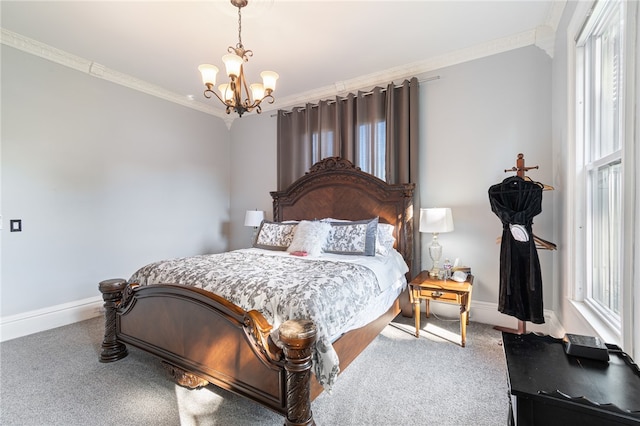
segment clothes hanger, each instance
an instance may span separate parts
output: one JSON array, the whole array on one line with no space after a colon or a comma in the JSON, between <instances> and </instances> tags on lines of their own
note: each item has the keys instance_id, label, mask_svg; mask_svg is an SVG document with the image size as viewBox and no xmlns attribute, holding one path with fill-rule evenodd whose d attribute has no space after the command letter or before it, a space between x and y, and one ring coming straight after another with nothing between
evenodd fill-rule
<instances>
[{"instance_id":1,"label":"clothes hanger","mask_svg":"<svg viewBox=\"0 0 640 426\"><path fill-rule=\"evenodd\" d=\"M525 180L532 182L540 186L544 190L553 190L556 189L552 186L535 181L532 180L529 176L525 176L524 179ZM537 166L536 167L537 169Z\"/></svg>"},{"instance_id":2,"label":"clothes hanger","mask_svg":"<svg viewBox=\"0 0 640 426\"><path fill-rule=\"evenodd\" d=\"M525 176L525 172L532 169L538 169L540 166L525 166L524 154L518 153L516 161L516 166L509 169L503 170L506 172L510 172L515 171L517 176L527 181L532 182L539 186L544 190L555 190L552 186L543 184L533 180L529 177ZM537 249L553 250L557 250L556 244L541 238L532 233L532 235ZM496 244L501 244L502 238L500 235L496 240ZM518 189L513 191L519 191Z\"/></svg>"},{"instance_id":3,"label":"clothes hanger","mask_svg":"<svg viewBox=\"0 0 640 426\"><path fill-rule=\"evenodd\" d=\"M533 238L535 243L535 247L538 249L551 250L557 250L557 245L549 241L543 239L533 234ZM496 244L500 244L502 240L502 236L498 236L496 239Z\"/></svg>"},{"instance_id":4,"label":"clothes hanger","mask_svg":"<svg viewBox=\"0 0 640 426\"><path fill-rule=\"evenodd\" d=\"M543 239L539 237L534 234L534 240L536 244L536 248L540 249L553 250L557 250L557 246L553 243Z\"/></svg>"}]
</instances>

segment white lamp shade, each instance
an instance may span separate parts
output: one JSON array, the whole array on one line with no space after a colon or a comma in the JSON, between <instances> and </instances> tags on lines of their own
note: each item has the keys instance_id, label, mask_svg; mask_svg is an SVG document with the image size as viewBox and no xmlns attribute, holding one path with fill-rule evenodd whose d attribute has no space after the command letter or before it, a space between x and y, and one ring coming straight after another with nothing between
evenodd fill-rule
<instances>
[{"instance_id":1,"label":"white lamp shade","mask_svg":"<svg viewBox=\"0 0 640 426\"><path fill-rule=\"evenodd\" d=\"M239 56L234 54L227 54L222 57L223 64L224 63L226 68L226 72L229 77L236 77L240 76L241 68L243 63L243 59Z\"/></svg>"},{"instance_id":2,"label":"white lamp shade","mask_svg":"<svg viewBox=\"0 0 640 426\"><path fill-rule=\"evenodd\" d=\"M451 209L449 208L428 208L424 209L420 209L420 225L419 232L441 233L454 231L454 227Z\"/></svg>"},{"instance_id":3,"label":"white lamp shade","mask_svg":"<svg viewBox=\"0 0 640 426\"><path fill-rule=\"evenodd\" d=\"M210 84L215 87L217 72L218 74L219 70L216 66L208 64L201 64L198 68L202 75L202 80L205 85Z\"/></svg>"},{"instance_id":4,"label":"white lamp shade","mask_svg":"<svg viewBox=\"0 0 640 426\"><path fill-rule=\"evenodd\" d=\"M252 210L247 210L245 216L244 226L256 227L260 226L260 225L264 219L264 211Z\"/></svg>"},{"instance_id":5,"label":"white lamp shade","mask_svg":"<svg viewBox=\"0 0 640 426\"><path fill-rule=\"evenodd\" d=\"M233 95L234 95L233 91L230 89L229 84L225 84L218 85L218 88L221 94L223 101L228 101L233 99Z\"/></svg>"},{"instance_id":6,"label":"white lamp shade","mask_svg":"<svg viewBox=\"0 0 640 426\"><path fill-rule=\"evenodd\" d=\"M260 100L264 98L265 92L263 84L259 83L255 83L250 85L250 88L252 92L252 96L254 100Z\"/></svg>"},{"instance_id":7,"label":"white lamp shade","mask_svg":"<svg viewBox=\"0 0 640 426\"><path fill-rule=\"evenodd\" d=\"M261 76L263 80L263 84L265 91L268 90L275 91L276 86L276 82L279 77L280 76L276 73L272 71L264 71L259 75Z\"/></svg>"}]
</instances>

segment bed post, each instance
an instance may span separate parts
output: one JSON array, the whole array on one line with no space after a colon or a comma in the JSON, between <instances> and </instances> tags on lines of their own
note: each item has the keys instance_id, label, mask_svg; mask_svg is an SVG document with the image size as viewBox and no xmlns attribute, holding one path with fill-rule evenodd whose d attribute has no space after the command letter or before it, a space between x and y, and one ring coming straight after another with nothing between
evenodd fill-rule
<instances>
[{"instance_id":1,"label":"bed post","mask_svg":"<svg viewBox=\"0 0 640 426\"><path fill-rule=\"evenodd\" d=\"M287 410L285 426L306 426L315 425L311 409L310 393L312 360L311 358L312 350L315 344L317 330L312 320L290 320L283 323L279 328L279 337L283 345L283 350L285 357L286 383L286 406Z\"/></svg>"},{"instance_id":2,"label":"bed post","mask_svg":"<svg viewBox=\"0 0 640 426\"><path fill-rule=\"evenodd\" d=\"M104 339L102 345L102 351L100 355L99 361L104 363L116 361L127 356L128 352L125 345L117 341L116 334L116 310L123 298L123 292L127 285L127 281L123 279L111 279L99 282L99 289L103 296L105 312L105 326Z\"/></svg>"}]
</instances>

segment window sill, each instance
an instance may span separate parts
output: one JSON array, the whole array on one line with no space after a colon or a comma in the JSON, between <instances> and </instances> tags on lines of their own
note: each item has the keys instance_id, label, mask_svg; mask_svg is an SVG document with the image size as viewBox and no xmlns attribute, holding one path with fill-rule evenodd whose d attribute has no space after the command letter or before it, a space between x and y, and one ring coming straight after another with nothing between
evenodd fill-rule
<instances>
[{"instance_id":1,"label":"window sill","mask_svg":"<svg viewBox=\"0 0 640 426\"><path fill-rule=\"evenodd\" d=\"M614 344L620 346L622 345L621 337L609 324L604 321L596 314L593 311L586 303L573 300L570 300L570 303L584 320L598 335L602 339L607 343Z\"/></svg>"}]
</instances>

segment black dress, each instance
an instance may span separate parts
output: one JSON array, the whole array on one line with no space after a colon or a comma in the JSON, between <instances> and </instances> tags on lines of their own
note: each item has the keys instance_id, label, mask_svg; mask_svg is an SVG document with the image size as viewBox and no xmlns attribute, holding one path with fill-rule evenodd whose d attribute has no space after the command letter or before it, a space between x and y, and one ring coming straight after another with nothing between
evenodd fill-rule
<instances>
[{"instance_id":1,"label":"black dress","mask_svg":"<svg viewBox=\"0 0 640 426\"><path fill-rule=\"evenodd\" d=\"M500 281L498 310L503 313L517 318L523 321L527 321L538 324L544 323L541 269L532 231L533 217L541 212L542 194L542 187L536 183L517 176L507 178L501 183L491 186L488 192L492 210L500 219L503 224L503 229L500 256Z\"/></svg>"}]
</instances>

